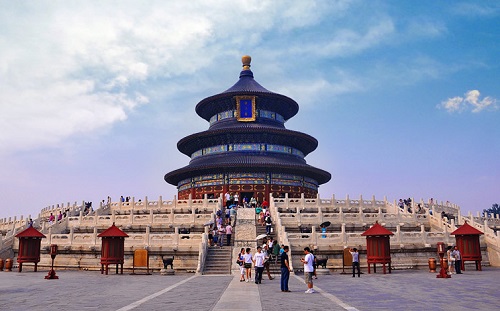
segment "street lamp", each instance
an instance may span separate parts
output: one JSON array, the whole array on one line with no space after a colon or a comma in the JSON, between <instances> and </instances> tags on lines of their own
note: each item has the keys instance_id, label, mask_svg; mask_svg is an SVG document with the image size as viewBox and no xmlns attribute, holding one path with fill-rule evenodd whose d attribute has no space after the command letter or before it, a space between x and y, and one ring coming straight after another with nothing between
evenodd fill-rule
<instances>
[{"instance_id":1,"label":"street lamp","mask_svg":"<svg viewBox=\"0 0 500 311\"><path fill-rule=\"evenodd\" d=\"M435 277L440 278L451 278L451 276L447 274L446 269L444 269L444 260L445 248L445 244L442 242L438 242L437 245L437 251L440 257L440 273Z\"/></svg>"},{"instance_id":2,"label":"street lamp","mask_svg":"<svg viewBox=\"0 0 500 311\"><path fill-rule=\"evenodd\" d=\"M56 276L56 273L54 269L54 260L57 254L58 248L57 244L51 244L50 247L50 254L52 259L51 270L49 271L47 276L45 276L45 279L58 279L58 276Z\"/></svg>"}]
</instances>

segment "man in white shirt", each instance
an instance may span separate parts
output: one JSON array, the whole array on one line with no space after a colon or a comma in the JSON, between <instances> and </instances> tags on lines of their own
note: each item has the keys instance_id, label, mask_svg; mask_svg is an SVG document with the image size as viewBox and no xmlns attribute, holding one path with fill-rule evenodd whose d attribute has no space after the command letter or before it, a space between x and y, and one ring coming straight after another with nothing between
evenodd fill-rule
<instances>
[{"instance_id":1,"label":"man in white shirt","mask_svg":"<svg viewBox=\"0 0 500 311\"><path fill-rule=\"evenodd\" d=\"M355 271L357 268L358 277L360 277L361 272L360 272L359 253L357 249L358 248L352 248L349 250L352 257L352 277L355 277Z\"/></svg>"},{"instance_id":2,"label":"man in white shirt","mask_svg":"<svg viewBox=\"0 0 500 311\"><path fill-rule=\"evenodd\" d=\"M262 276L264 269L265 253L262 252L262 248L263 247L259 246L257 248L257 252L254 256L253 260L252 260L255 266L255 273L256 271L255 282L257 284L261 284Z\"/></svg>"},{"instance_id":3,"label":"man in white shirt","mask_svg":"<svg viewBox=\"0 0 500 311\"><path fill-rule=\"evenodd\" d=\"M300 259L302 260L301 261L304 265L304 272L305 284L306 282L308 289L304 292L310 294L316 292L313 288L313 282L312 280L314 272L314 257L312 253L311 252L309 247L305 247L304 250L305 257Z\"/></svg>"}]
</instances>

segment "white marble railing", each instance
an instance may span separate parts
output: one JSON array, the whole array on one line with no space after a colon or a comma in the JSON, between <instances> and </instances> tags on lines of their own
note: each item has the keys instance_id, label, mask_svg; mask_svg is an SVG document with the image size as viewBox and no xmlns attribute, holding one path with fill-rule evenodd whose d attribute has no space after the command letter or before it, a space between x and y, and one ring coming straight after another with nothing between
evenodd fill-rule
<instances>
[{"instance_id":1,"label":"white marble railing","mask_svg":"<svg viewBox=\"0 0 500 311\"><path fill-rule=\"evenodd\" d=\"M18 220L17 216L1 219L0 220L0 231L4 231L6 232L6 236L11 236L20 231L19 229L23 228L23 230L26 226L31 216L26 217L25 219L23 215L22 214Z\"/></svg>"},{"instance_id":2,"label":"white marble railing","mask_svg":"<svg viewBox=\"0 0 500 311\"><path fill-rule=\"evenodd\" d=\"M127 248L161 247L167 249L172 249L176 250L181 247L193 247L198 248L202 240L202 234L198 233L186 234L180 234L178 228L175 228L175 233L166 234L162 233L151 233L147 226L145 233L128 233L129 237L125 238L124 245ZM75 233L72 231L67 234L53 234L49 232L42 241L41 246L46 247L56 243L59 247L69 249L100 249L102 243L99 237L96 228L94 231L89 233Z\"/></svg>"},{"instance_id":3,"label":"white marble railing","mask_svg":"<svg viewBox=\"0 0 500 311\"><path fill-rule=\"evenodd\" d=\"M130 214L121 214L117 215L114 210L111 215L95 215L85 216L81 215L76 217L68 217L68 228L93 227L109 227L114 223L118 226L149 225L153 226L158 225L174 226L179 225L188 226L203 225L215 217L214 213L208 214L196 214L192 212L191 213L181 214L166 213L157 214L152 211L146 214L135 214L131 211Z\"/></svg>"},{"instance_id":4,"label":"white marble railing","mask_svg":"<svg viewBox=\"0 0 500 311\"><path fill-rule=\"evenodd\" d=\"M394 225L402 223L418 225L423 224L429 224L429 215L423 214L395 213L397 214L377 213L345 213L341 212L337 213L323 213L319 212L315 213L294 213L278 212L278 216L282 224L286 226L316 225L317 226L325 221L329 221L333 224L350 223L354 223L366 225L367 224L373 224L377 221L382 224L392 224Z\"/></svg>"},{"instance_id":5,"label":"white marble railing","mask_svg":"<svg viewBox=\"0 0 500 311\"><path fill-rule=\"evenodd\" d=\"M196 270L197 274L201 274L203 271L205 264L206 258L208 251L209 242L208 240L208 236L205 232L204 234L203 232L201 242L199 248L198 263L197 268Z\"/></svg>"},{"instance_id":6,"label":"white marble railing","mask_svg":"<svg viewBox=\"0 0 500 311\"><path fill-rule=\"evenodd\" d=\"M174 200L163 200L161 195L158 200L150 200L147 196L143 199L137 200L132 196L128 202L123 202L120 200L117 202L112 202L103 206L103 207L122 212L127 212L131 210L148 210L155 209L153 210L172 209L176 210L179 209L206 209L208 208L213 209L221 206L221 198L216 198L208 199L206 195L204 199L192 199L191 196L187 199L176 199L174 195Z\"/></svg>"},{"instance_id":7,"label":"white marble railing","mask_svg":"<svg viewBox=\"0 0 500 311\"><path fill-rule=\"evenodd\" d=\"M366 237L360 235L360 233L345 233L345 227L343 224L341 233L325 233L317 232L314 227L311 233L288 233L288 239L295 245L311 245L316 246L319 248L342 247L364 245L366 244ZM437 242L444 242L448 244L453 243L454 239L446 232L426 232L422 226L421 231L411 232L402 232L399 224L396 231L393 236L390 237L392 244L402 247L406 245L418 245L426 247L430 247L437 244Z\"/></svg>"}]
</instances>

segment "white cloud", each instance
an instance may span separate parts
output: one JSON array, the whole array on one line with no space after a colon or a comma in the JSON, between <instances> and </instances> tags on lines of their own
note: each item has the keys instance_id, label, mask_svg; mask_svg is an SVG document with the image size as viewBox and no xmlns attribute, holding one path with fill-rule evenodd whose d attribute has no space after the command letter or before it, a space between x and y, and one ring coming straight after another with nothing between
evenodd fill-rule
<instances>
[{"instance_id":1,"label":"white cloud","mask_svg":"<svg viewBox=\"0 0 500 311\"><path fill-rule=\"evenodd\" d=\"M469 17L473 17L477 16L482 17L490 17L497 16L500 11L500 5L498 5L498 2L488 3L475 3L464 2L456 4L452 7L452 12L458 15Z\"/></svg>"},{"instance_id":2,"label":"white cloud","mask_svg":"<svg viewBox=\"0 0 500 311\"><path fill-rule=\"evenodd\" d=\"M482 99L480 99L480 92L477 90L470 90L464 94L464 97L457 96L446 100L440 103L437 107L444 109L451 113L456 112L461 112L470 109L473 113L477 113L488 108L494 110L498 109L497 100L493 98L489 97L485 97Z\"/></svg>"},{"instance_id":3,"label":"white cloud","mask_svg":"<svg viewBox=\"0 0 500 311\"><path fill-rule=\"evenodd\" d=\"M356 54L379 45L388 40L389 36L394 33L395 29L393 22L389 17L378 21L374 24L369 25L363 30L354 30L350 28L344 28L336 30L332 30L332 35L323 41L316 42L306 45L297 45L290 49L295 53L310 55L315 55L333 57L341 57Z\"/></svg>"},{"instance_id":4,"label":"white cloud","mask_svg":"<svg viewBox=\"0 0 500 311\"><path fill-rule=\"evenodd\" d=\"M242 55L241 48L255 49L269 30L277 28L285 32L317 23L327 17L329 12L344 12L349 6L349 1L338 1L332 4L292 5L288 2L261 1L254 3L227 1L208 1L193 3L182 1L153 2L146 6L135 2L122 2L118 5L111 2L53 4L49 2L21 4L0 4L0 114L0 144L3 152L56 146L76 133L86 133L110 126L117 122L126 120L129 113L140 105L150 101L148 92L156 92L146 87L148 80L170 83L175 78L188 76L210 66L215 58L222 58L228 55ZM175 109L176 105L167 103L168 109ZM170 91L175 92L185 91L186 87Z\"/></svg>"}]
</instances>

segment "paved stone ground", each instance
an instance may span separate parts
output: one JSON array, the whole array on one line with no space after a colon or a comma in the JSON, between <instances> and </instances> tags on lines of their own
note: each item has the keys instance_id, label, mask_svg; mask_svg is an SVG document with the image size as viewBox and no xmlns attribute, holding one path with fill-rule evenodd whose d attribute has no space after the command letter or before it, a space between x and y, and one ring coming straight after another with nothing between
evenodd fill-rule
<instances>
[{"instance_id":1,"label":"paved stone ground","mask_svg":"<svg viewBox=\"0 0 500 311\"><path fill-rule=\"evenodd\" d=\"M359 278L341 274L321 275L315 282L315 288L320 292L312 294L304 294L306 287L300 275L290 277L290 293L282 293L280 289L279 276L273 280L268 280L265 276L261 285L239 282L239 275L229 276L196 276L192 274L181 274L173 276L149 275L102 275L98 272L88 271L57 271L58 280L45 280L46 271L36 273L28 270L22 273L14 272L0 272L0 310L176 310L346 310L500 310L498 299L500 292L500 269L485 267L482 272L468 270L462 275L453 275L451 279L437 279L436 274L421 270L413 271L395 271L391 274L364 274Z\"/></svg>"}]
</instances>

